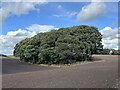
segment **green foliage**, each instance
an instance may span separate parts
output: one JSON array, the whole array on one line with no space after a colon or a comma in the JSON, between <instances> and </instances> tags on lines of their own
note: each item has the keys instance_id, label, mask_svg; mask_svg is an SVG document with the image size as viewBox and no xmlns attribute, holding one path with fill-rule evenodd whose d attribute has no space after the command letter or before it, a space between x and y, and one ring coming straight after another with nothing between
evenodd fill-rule
<instances>
[{"instance_id":1,"label":"green foliage","mask_svg":"<svg viewBox=\"0 0 120 90\"><path fill-rule=\"evenodd\" d=\"M111 54L112 55L120 55L120 50L110 49L105 48L105 50L104 48L100 54L102 54L105 55L103 54L107 55Z\"/></svg>"},{"instance_id":2,"label":"green foliage","mask_svg":"<svg viewBox=\"0 0 120 90\"><path fill-rule=\"evenodd\" d=\"M19 56L21 60L22 61L34 63L45 64L69 64L74 63L80 61L85 61L92 60L92 59L91 55L95 53L100 53L103 47L101 43L102 36L100 32L99 32L97 28L90 26L80 25L82 26L77 26L66 28L61 28L58 30L53 30L49 32L44 33L40 33L31 38L26 38L28 39L23 40L15 46L14 51L14 55L18 57Z\"/></svg>"},{"instance_id":3,"label":"green foliage","mask_svg":"<svg viewBox=\"0 0 120 90\"><path fill-rule=\"evenodd\" d=\"M9 57L7 55L1 54L0 53L0 57Z\"/></svg>"},{"instance_id":4,"label":"green foliage","mask_svg":"<svg viewBox=\"0 0 120 90\"><path fill-rule=\"evenodd\" d=\"M120 50L116 50L112 49L112 55L120 55Z\"/></svg>"},{"instance_id":5,"label":"green foliage","mask_svg":"<svg viewBox=\"0 0 120 90\"><path fill-rule=\"evenodd\" d=\"M106 55L110 54L110 49L103 49L102 53L99 54L105 54Z\"/></svg>"},{"instance_id":6,"label":"green foliage","mask_svg":"<svg viewBox=\"0 0 120 90\"><path fill-rule=\"evenodd\" d=\"M120 50L111 49L105 48L101 50L98 50L97 54L108 55L120 55Z\"/></svg>"}]
</instances>

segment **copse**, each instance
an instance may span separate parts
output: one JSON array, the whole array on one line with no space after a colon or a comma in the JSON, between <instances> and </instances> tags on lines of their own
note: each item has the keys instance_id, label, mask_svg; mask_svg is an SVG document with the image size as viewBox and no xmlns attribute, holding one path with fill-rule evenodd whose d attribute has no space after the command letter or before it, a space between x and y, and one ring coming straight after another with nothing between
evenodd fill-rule
<instances>
[{"instance_id":1,"label":"copse","mask_svg":"<svg viewBox=\"0 0 120 90\"><path fill-rule=\"evenodd\" d=\"M44 33L40 33L31 38L27 38L18 43L14 48L14 56L20 57L20 60L26 62L41 64L69 64L74 63L80 61L85 61L92 60L92 54L96 53L100 53L102 51L103 47L101 43L102 36L101 34L96 27L90 26L82 25L80 26L75 26L67 28L61 28L58 30L53 30L49 32Z\"/></svg>"}]
</instances>

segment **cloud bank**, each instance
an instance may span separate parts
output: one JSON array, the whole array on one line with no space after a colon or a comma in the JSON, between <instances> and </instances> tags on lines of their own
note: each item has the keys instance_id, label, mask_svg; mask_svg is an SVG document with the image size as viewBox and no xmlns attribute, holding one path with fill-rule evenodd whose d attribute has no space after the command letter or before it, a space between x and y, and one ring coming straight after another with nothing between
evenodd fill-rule
<instances>
[{"instance_id":1,"label":"cloud bank","mask_svg":"<svg viewBox=\"0 0 120 90\"><path fill-rule=\"evenodd\" d=\"M102 43L104 46L104 48L114 49L118 50L118 41L119 43L118 39L119 41L118 37L119 39L118 28L104 27L106 28L104 28L101 30L100 31L103 36Z\"/></svg>"},{"instance_id":2,"label":"cloud bank","mask_svg":"<svg viewBox=\"0 0 120 90\"><path fill-rule=\"evenodd\" d=\"M43 32L47 32L53 29L59 29L54 27L56 26L48 25L42 25L34 24L26 28L27 30L38 33Z\"/></svg>"},{"instance_id":3,"label":"cloud bank","mask_svg":"<svg viewBox=\"0 0 120 90\"><path fill-rule=\"evenodd\" d=\"M47 32L53 29L59 29L54 26L50 25L42 25L34 24L25 29L19 29L15 31L10 31L5 35L0 35L0 53L10 55L14 54L13 53L14 47L17 43L26 38L28 38L32 37L38 33L41 32Z\"/></svg>"},{"instance_id":4,"label":"cloud bank","mask_svg":"<svg viewBox=\"0 0 120 90\"><path fill-rule=\"evenodd\" d=\"M17 15L18 16L22 15L27 14L31 11L36 10L37 11L40 9L38 8L37 7L37 6L42 4L45 2L23 2L22 0L19 2L2 2L2 7L0 9L0 24L2 24L5 20L6 18L12 15Z\"/></svg>"},{"instance_id":5,"label":"cloud bank","mask_svg":"<svg viewBox=\"0 0 120 90\"><path fill-rule=\"evenodd\" d=\"M78 22L89 21L93 20L98 17L104 14L105 12L106 6L104 2L96 2L96 0L91 0L93 1L89 4L83 7L82 7L81 11L77 14L77 20Z\"/></svg>"}]
</instances>

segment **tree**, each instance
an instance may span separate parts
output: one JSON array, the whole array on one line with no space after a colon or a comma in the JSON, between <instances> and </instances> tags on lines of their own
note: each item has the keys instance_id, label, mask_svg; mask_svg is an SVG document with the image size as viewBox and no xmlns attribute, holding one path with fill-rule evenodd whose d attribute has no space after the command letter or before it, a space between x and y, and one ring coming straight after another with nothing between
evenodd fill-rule
<instances>
[{"instance_id":1,"label":"tree","mask_svg":"<svg viewBox=\"0 0 120 90\"><path fill-rule=\"evenodd\" d=\"M19 56L23 62L24 61L33 63L50 64L70 64L79 61L93 60L91 58L92 54L99 53L101 53L103 46L101 42L102 36L101 34L96 27L90 26L82 25L80 26L76 26L65 28L61 28L58 30L53 30L49 32L41 33L38 34L33 37L23 40L17 44L16 45L14 49L14 54L15 56Z\"/></svg>"}]
</instances>

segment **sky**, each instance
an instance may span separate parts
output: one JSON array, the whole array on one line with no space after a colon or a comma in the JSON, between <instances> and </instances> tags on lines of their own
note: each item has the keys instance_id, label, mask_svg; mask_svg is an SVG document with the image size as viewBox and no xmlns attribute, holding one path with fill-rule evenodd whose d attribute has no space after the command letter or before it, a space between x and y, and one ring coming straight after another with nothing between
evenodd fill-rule
<instances>
[{"instance_id":1,"label":"sky","mask_svg":"<svg viewBox=\"0 0 120 90\"><path fill-rule=\"evenodd\" d=\"M104 48L117 49L118 49L118 3L116 2L95 2L95 0L90 1L92 2L46 2L48 1L40 2L22 2L24 1L16 2L2 2L2 4L0 6L0 25L1 29L0 40L1 45L0 46L0 53L8 55L12 55L13 54L14 46L22 40L26 38L28 38L32 37L38 33L43 32L47 32L53 29L57 29L65 27L68 27L80 25L86 25L93 26L97 27L99 31L103 36L102 43L104 46Z\"/></svg>"}]
</instances>

